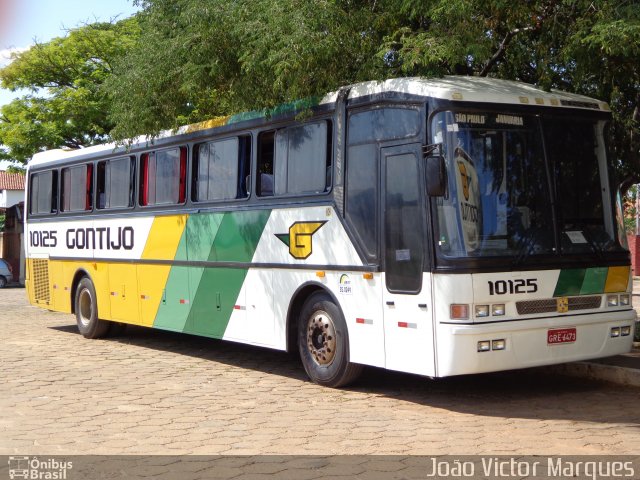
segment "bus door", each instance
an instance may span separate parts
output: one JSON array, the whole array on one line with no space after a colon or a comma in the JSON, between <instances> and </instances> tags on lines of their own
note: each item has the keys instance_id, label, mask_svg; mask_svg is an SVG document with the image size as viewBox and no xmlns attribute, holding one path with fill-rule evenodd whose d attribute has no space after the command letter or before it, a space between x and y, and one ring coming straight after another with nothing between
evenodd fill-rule
<instances>
[{"instance_id":1,"label":"bus door","mask_svg":"<svg viewBox=\"0 0 640 480\"><path fill-rule=\"evenodd\" d=\"M431 276L423 273L425 269L425 230L426 226L424 177L422 165L422 149L419 143L381 149L382 209L381 233L383 266L385 282L383 298L386 368L427 375L434 375L434 357L432 317Z\"/></svg>"}]
</instances>

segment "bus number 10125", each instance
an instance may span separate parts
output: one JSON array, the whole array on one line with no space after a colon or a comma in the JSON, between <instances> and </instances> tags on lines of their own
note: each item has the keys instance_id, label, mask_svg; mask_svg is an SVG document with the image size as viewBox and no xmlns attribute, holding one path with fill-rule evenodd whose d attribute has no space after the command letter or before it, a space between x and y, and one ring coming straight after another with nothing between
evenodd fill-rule
<instances>
[{"instance_id":1,"label":"bus number 10125","mask_svg":"<svg viewBox=\"0 0 640 480\"><path fill-rule=\"evenodd\" d=\"M488 281L489 293L491 295L534 293L538 291L537 281L536 277L531 279L502 280L492 281Z\"/></svg>"}]
</instances>

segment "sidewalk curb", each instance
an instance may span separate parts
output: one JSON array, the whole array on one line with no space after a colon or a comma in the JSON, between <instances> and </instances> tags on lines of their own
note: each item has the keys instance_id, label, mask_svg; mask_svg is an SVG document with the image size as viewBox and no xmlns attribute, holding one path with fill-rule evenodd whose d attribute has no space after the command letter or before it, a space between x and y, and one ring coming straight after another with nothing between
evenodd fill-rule
<instances>
[{"instance_id":1,"label":"sidewalk curb","mask_svg":"<svg viewBox=\"0 0 640 480\"><path fill-rule=\"evenodd\" d=\"M608 382L625 386L640 387L640 370L612 365L603 364L591 362L574 362L546 367L553 373Z\"/></svg>"}]
</instances>

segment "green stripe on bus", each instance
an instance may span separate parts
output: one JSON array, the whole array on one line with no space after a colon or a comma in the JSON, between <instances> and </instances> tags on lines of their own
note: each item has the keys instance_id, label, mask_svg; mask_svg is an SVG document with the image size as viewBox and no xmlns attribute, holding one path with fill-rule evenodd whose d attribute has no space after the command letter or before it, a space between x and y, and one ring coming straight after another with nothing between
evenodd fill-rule
<instances>
[{"instance_id":1,"label":"green stripe on bus","mask_svg":"<svg viewBox=\"0 0 640 480\"><path fill-rule=\"evenodd\" d=\"M593 267L585 269L564 269L560 272L553 296L555 297L596 294L602 294L605 290L606 284L610 271L610 267Z\"/></svg>"},{"instance_id":2,"label":"green stripe on bus","mask_svg":"<svg viewBox=\"0 0 640 480\"><path fill-rule=\"evenodd\" d=\"M608 267L596 267L592 268L587 268L580 292L581 295L603 293L608 273Z\"/></svg>"},{"instance_id":3,"label":"green stripe on bus","mask_svg":"<svg viewBox=\"0 0 640 480\"><path fill-rule=\"evenodd\" d=\"M553 296L556 297L578 295L579 296L586 273L586 269L569 269L565 270L561 270Z\"/></svg>"},{"instance_id":4,"label":"green stripe on bus","mask_svg":"<svg viewBox=\"0 0 640 480\"><path fill-rule=\"evenodd\" d=\"M166 287L166 302L162 302L154 323L154 327L221 338L224 334L247 273L249 269L213 268L174 266L170 272ZM226 261L250 263L270 214L270 210L203 214L193 214L189 218L175 259L187 259L191 261Z\"/></svg>"},{"instance_id":5,"label":"green stripe on bus","mask_svg":"<svg viewBox=\"0 0 640 480\"><path fill-rule=\"evenodd\" d=\"M179 266L173 266L170 271L157 312L153 325L155 327L176 331L184 331L190 311L190 301L189 279L190 271L189 267ZM174 257L175 260L187 260L187 230L191 219L188 217L186 228L184 229Z\"/></svg>"},{"instance_id":6,"label":"green stripe on bus","mask_svg":"<svg viewBox=\"0 0 640 480\"><path fill-rule=\"evenodd\" d=\"M296 100L291 102L279 105L275 107L254 111L242 112L230 116L225 124L231 124L243 121L261 118L269 118L280 115L297 111L302 111L307 110L319 104L322 98L323 97L315 96L304 99Z\"/></svg>"},{"instance_id":7,"label":"green stripe on bus","mask_svg":"<svg viewBox=\"0 0 640 480\"><path fill-rule=\"evenodd\" d=\"M223 337L246 276L249 269L205 268L194 296L188 330L203 335L219 338ZM228 213L224 215L207 259L209 261L226 261L251 262L261 236L271 211L244 211L242 212Z\"/></svg>"}]
</instances>

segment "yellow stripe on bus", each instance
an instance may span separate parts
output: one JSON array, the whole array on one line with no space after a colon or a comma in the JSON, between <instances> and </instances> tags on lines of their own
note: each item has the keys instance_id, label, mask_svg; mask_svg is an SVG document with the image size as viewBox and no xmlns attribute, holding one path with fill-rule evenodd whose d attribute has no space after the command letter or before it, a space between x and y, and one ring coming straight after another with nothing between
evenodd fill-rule
<instances>
[{"instance_id":1,"label":"yellow stripe on bus","mask_svg":"<svg viewBox=\"0 0 640 480\"><path fill-rule=\"evenodd\" d=\"M187 222L188 215L176 215L172 216L155 217L144 249L141 258L152 260L174 260L176 253ZM137 292L140 309L139 323L146 326L152 326L159 307L171 268L171 265L138 265L137 270L138 287Z\"/></svg>"},{"instance_id":2,"label":"yellow stripe on bus","mask_svg":"<svg viewBox=\"0 0 640 480\"><path fill-rule=\"evenodd\" d=\"M630 267L628 266L618 266L616 267L609 267L606 281L604 291L605 293L622 292L626 291L628 286L629 279Z\"/></svg>"},{"instance_id":3,"label":"yellow stripe on bus","mask_svg":"<svg viewBox=\"0 0 640 480\"><path fill-rule=\"evenodd\" d=\"M141 257L143 259L147 259L174 260L175 254L187 222L188 215L175 215L171 216L163 216L155 218L151 227L146 244Z\"/></svg>"}]
</instances>

